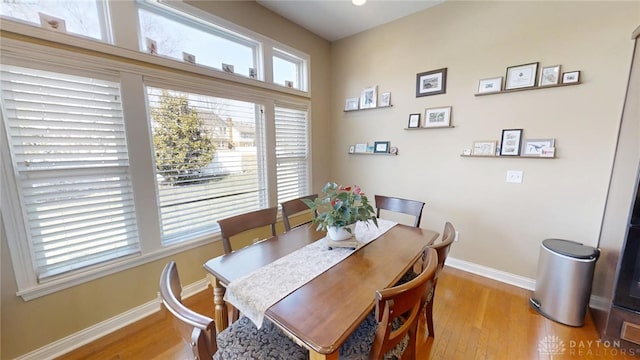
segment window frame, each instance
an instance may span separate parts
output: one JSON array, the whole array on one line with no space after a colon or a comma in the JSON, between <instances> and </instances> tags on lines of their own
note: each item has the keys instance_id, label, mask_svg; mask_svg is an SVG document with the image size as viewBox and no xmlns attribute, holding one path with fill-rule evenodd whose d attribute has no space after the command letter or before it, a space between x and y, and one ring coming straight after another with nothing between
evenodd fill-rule
<instances>
[{"instance_id":1,"label":"window frame","mask_svg":"<svg viewBox=\"0 0 640 360\"><path fill-rule=\"evenodd\" d=\"M296 104L306 109L308 116L307 121L311 127L311 110L310 99L299 91L272 86L255 86L255 81L248 82L241 77L218 76L217 72L143 54L124 51L105 44L78 38L65 34L53 34L43 29L36 29L46 36L55 35L46 42L26 42L12 37L4 38L0 53L2 63L51 71L90 76L119 74L125 119L136 119L147 118L147 113L144 88L146 84L164 85L179 90L199 92L204 94L253 102L263 105L265 140L266 151L262 152L267 165L265 176L268 204L277 205L277 189L275 171L275 152L271 153L269 149L275 149L274 130L274 111L276 102ZM160 241L159 213L144 210L154 206L158 209L155 190L148 186L149 181L155 181L152 158L150 129L148 125L140 126L139 122L125 120L136 207L141 255L71 273L44 283L37 282L33 266L23 218L21 213L14 213L12 209L21 208L21 201L16 195L17 184L13 180L14 172L8 144L3 120L0 142L1 170L0 187L2 202L1 216L5 228L18 289L17 294L27 301L64 289L205 245L220 239L219 234L198 237L175 245L163 246ZM61 41L60 36L95 51L91 53L79 53L54 45ZM309 151L312 146L309 138Z\"/></svg>"}]
</instances>

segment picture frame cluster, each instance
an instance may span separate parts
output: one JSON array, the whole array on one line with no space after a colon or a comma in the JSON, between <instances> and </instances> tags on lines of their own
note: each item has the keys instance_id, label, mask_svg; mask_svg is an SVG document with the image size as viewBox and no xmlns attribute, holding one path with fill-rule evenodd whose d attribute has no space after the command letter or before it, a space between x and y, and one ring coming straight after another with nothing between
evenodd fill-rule
<instances>
[{"instance_id":1,"label":"picture frame cluster","mask_svg":"<svg viewBox=\"0 0 640 360\"><path fill-rule=\"evenodd\" d=\"M398 148L390 145L390 141L374 141L373 144L365 143L360 143L354 144L349 146L349 154L381 154L398 155Z\"/></svg>"},{"instance_id":2,"label":"picture frame cluster","mask_svg":"<svg viewBox=\"0 0 640 360\"><path fill-rule=\"evenodd\" d=\"M444 107L428 108L425 109L424 117L421 122L421 114L417 113L409 114L407 129L432 128L445 128L452 127L451 122L452 106L442 106Z\"/></svg>"},{"instance_id":3,"label":"picture frame cluster","mask_svg":"<svg viewBox=\"0 0 640 360\"><path fill-rule=\"evenodd\" d=\"M494 140L488 140L474 141L472 148L464 149L462 156L474 156L491 157L495 156L508 157L532 157L555 158L555 138L535 138L527 139L523 138L523 129L503 129L501 133L501 137L500 141Z\"/></svg>"},{"instance_id":4,"label":"picture frame cluster","mask_svg":"<svg viewBox=\"0 0 640 360\"><path fill-rule=\"evenodd\" d=\"M530 63L507 67L505 76L493 77L479 80L478 84L477 95L495 93L553 86L557 86L580 83L581 70L574 70L566 72L561 72L561 65L553 65L541 67L539 61Z\"/></svg>"},{"instance_id":5,"label":"picture frame cluster","mask_svg":"<svg viewBox=\"0 0 640 360\"><path fill-rule=\"evenodd\" d=\"M391 92L382 92L378 97L378 91L377 86L371 86L363 89L359 97L352 97L346 98L345 103L344 112L377 108L390 107L391 106Z\"/></svg>"}]
</instances>

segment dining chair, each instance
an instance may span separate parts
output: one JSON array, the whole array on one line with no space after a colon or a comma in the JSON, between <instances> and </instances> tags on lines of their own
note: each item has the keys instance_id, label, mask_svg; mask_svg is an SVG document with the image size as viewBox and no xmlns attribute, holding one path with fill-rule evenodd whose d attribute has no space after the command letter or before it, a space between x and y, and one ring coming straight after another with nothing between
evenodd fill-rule
<instances>
[{"instance_id":1,"label":"dining chair","mask_svg":"<svg viewBox=\"0 0 640 360\"><path fill-rule=\"evenodd\" d=\"M182 288L176 263L172 261L165 265L160 278L160 296L165 307L174 316L174 324L180 333L185 343L189 345L192 353L192 359L213 359L217 360L238 359L277 359L281 360L300 359L308 359L308 351L295 343L271 322L266 319L259 330L246 316L242 317L216 336L216 329L214 320L190 309L183 304L181 297Z\"/></svg>"},{"instance_id":2,"label":"dining chair","mask_svg":"<svg viewBox=\"0 0 640 360\"><path fill-rule=\"evenodd\" d=\"M224 219L218 221L220 228L223 245L225 254L230 254L233 250L231 244L230 238L246 231L266 226L270 226L271 230L271 236L275 236L275 226L277 219L277 207L271 207L234 216Z\"/></svg>"},{"instance_id":3,"label":"dining chair","mask_svg":"<svg viewBox=\"0 0 640 360\"><path fill-rule=\"evenodd\" d=\"M311 213L312 211L303 201L303 199L314 201L318 196L318 194L309 195L284 202L281 204L282 210L282 216L284 224L285 230L288 231L294 228L311 222L316 214L313 211L313 216L303 217L301 221L296 221L295 225L292 226L291 223L292 218L299 216L303 216L308 213Z\"/></svg>"},{"instance_id":4,"label":"dining chair","mask_svg":"<svg viewBox=\"0 0 640 360\"><path fill-rule=\"evenodd\" d=\"M376 298L375 309L348 338L339 350L340 359L351 360L378 359L415 359L417 354L416 337L419 314L424 305L425 295L433 285L438 261L436 251L432 249L426 249L425 265L418 276L406 283L376 291Z\"/></svg>"},{"instance_id":5,"label":"dining chair","mask_svg":"<svg viewBox=\"0 0 640 360\"><path fill-rule=\"evenodd\" d=\"M376 213L378 218L380 216L381 210L385 210L407 214L415 217L413 226L417 228L420 224L423 208L426 203L419 201L379 195L375 195Z\"/></svg>"},{"instance_id":6,"label":"dining chair","mask_svg":"<svg viewBox=\"0 0 640 360\"><path fill-rule=\"evenodd\" d=\"M428 337L434 337L433 314L433 306L437 282L440 274L443 269L452 244L455 238L455 228L450 222L446 222L442 235L441 240L430 246L430 248L436 251L438 256L438 261L436 273L432 289L426 294L425 305L425 317L429 333Z\"/></svg>"}]
</instances>

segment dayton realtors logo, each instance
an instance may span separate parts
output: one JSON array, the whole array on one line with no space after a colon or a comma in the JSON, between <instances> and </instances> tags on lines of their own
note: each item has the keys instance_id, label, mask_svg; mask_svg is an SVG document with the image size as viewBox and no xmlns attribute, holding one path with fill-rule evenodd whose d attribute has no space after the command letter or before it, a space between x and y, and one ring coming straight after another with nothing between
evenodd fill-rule
<instances>
[{"instance_id":1,"label":"dayton realtors logo","mask_svg":"<svg viewBox=\"0 0 640 360\"><path fill-rule=\"evenodd\" d=\"M557 336L545 336L538 344L538 352L542 355L560 355L565 353L565 343Z\"/></svg>"},{"instance_id":2,"label":"dayton realtors logo","mask_svg":"<svg viewBox=\"0 0 640 360\"><path fill-rule=\"evenodd\" d=\"M633 356L640 355L640 349L628 348L621 348L620 341L584 340L569 340L567 344L557 336L545 336L538 344L538 351L540 355L560 355L581 357L588 356L603 356L607 358L613 358L617 356L624 356L628 355Z\"/></svg>"}]
</instances>

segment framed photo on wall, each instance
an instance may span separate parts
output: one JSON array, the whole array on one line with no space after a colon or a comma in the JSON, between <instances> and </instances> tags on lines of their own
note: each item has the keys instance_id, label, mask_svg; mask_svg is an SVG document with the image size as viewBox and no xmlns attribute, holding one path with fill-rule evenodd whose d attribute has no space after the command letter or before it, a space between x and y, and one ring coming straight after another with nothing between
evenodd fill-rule
<instances>
[{"instance_id":1,"label":"framed photo on wall","mask_svg":"<svg viewBox=\"0 0 640 360\"><path fill-rule=\"evenodd\" d=\"M496 146L497 141L474 141L473 146L471 153L472 156L495 156L496 152Z\"/></svg>"},{"instance_id":2,"label":"framed photo on wall","mask_svg":"<svg viewBox=\"0 0 640 360\"><path fill-rule=\"evenodd\" d=\"M437 70L429 71L417 74L416 81L416 97L426 96L430 95L443 94L446 92L446 82L447 68L443 68Z\"/></svg>"},{"instance_id":3,"label":"framed photo on wall","mask_svg":"<svg viewBox=\"0 0 640 360\"><path fill-rule=\"evenodd\" d=\"M502 130L502 134L500 152L500 156L519 156L521 148L522 135L523 129L506 129Z\"/></svg>"},{"instance_id":4,"label":"framed photo on wall","mask_svg":"<svg viewBox=\"0 0 640 360\"><path fill-rule=\"evenodd\" d=\"M555 139L525 139L522 149L522 156L542 157L544 149L548 150L555 147Z\"/></svg>"},{"instance_id":5,"label":"framed photo on wall","mask_svg":"<svg viewBox=\"0 0 640 360\"><path fill-rule=\"evenodd\" d=\"M420 126L420 115L422 114L417 113L415 114L411 114L409 115L408 128L419 128Z\"/></svg>"},{"instance_id":6,"label":"framed photo on wall","mask_svg":"<svg viewBox=\"0 0 640 360\"><path fill-rule=\"evenodd\" d=\"M543 86L554 85L558 84L560 80L560 65L556 65L554 66L550 66L542 68L540 76L539 86Z\"/></svg>"},{"instance_id":7,"label":"framed photo on wall","mask_svg":"<svg viewBox=\"0 0 640 360\"><path fill-rule=\"evenodd\" d=\"M570 71L572 72L567 72L563 73L562 78L562 82L563 84L570 83L576 83L580 81L580 71Z\"/></svg>"},{"instance_id":8,"label":"framed photo on wall","mask_svg":"<svg viewBox=\"0 0 640 360\"><path fill-rule=\"evenodd\" d=\"M375 141L374 144L374 153L389 153L389 148L390 142L388 141Z\"/></svg>"},{"instance_id":9,"label":"framed photo on wall","mask_svg":"<svg viewBox=\"0 0 640 360\"><path fill-rule=\"evenodd\" d=\"M358 110L359 104L359 99L357 98L347 98L345 102L345 106L344 111L351 111Z\"/></svg>"},{"instance_id":10,"label":"framed photo on wall","mask_svg":"<svg viewBox=\"0 0 640 360\"><path fill-rule=\"evenodd\" d=\"M527 64L509 67L507 69L505 85L505 90L516 89L521 88L534 87L536 83L537 71L538 66L538 62Z\"/></svg>"},{"instance_id":11,"label":"framed photo on wall","mask_svg":"<svg viewBox=\"0 0 640 360\"><path fill-rule=\"evenodd\" d=\"M503 77L494 77L496 78L482 79L479 81L478 92L480 94L487 93L498 92L502 90L502 83Z\"/></svg>"},{"instance_id":12,"label":"framed photo on wall","mask_svg":"<svg viewBox=\"0 0 640 360\"><path fill-rule=\"evenodd\" d=\"M451 106L448 107L432 108L425 109L425 114L424 127L449 127L451 119Z\"/></svg>"},{"instance_id":13,"label":"framed photo on wall","mask_svg":"<svg viewBox=\"0 0 640 360\"><path fill-rule=\"evenodd\" d=\"M360 109L362 109L375 108L377 104L377 87L373 86L375 87L371 87L363 89L360 99Z\"/></svg>"}]
</instances>

